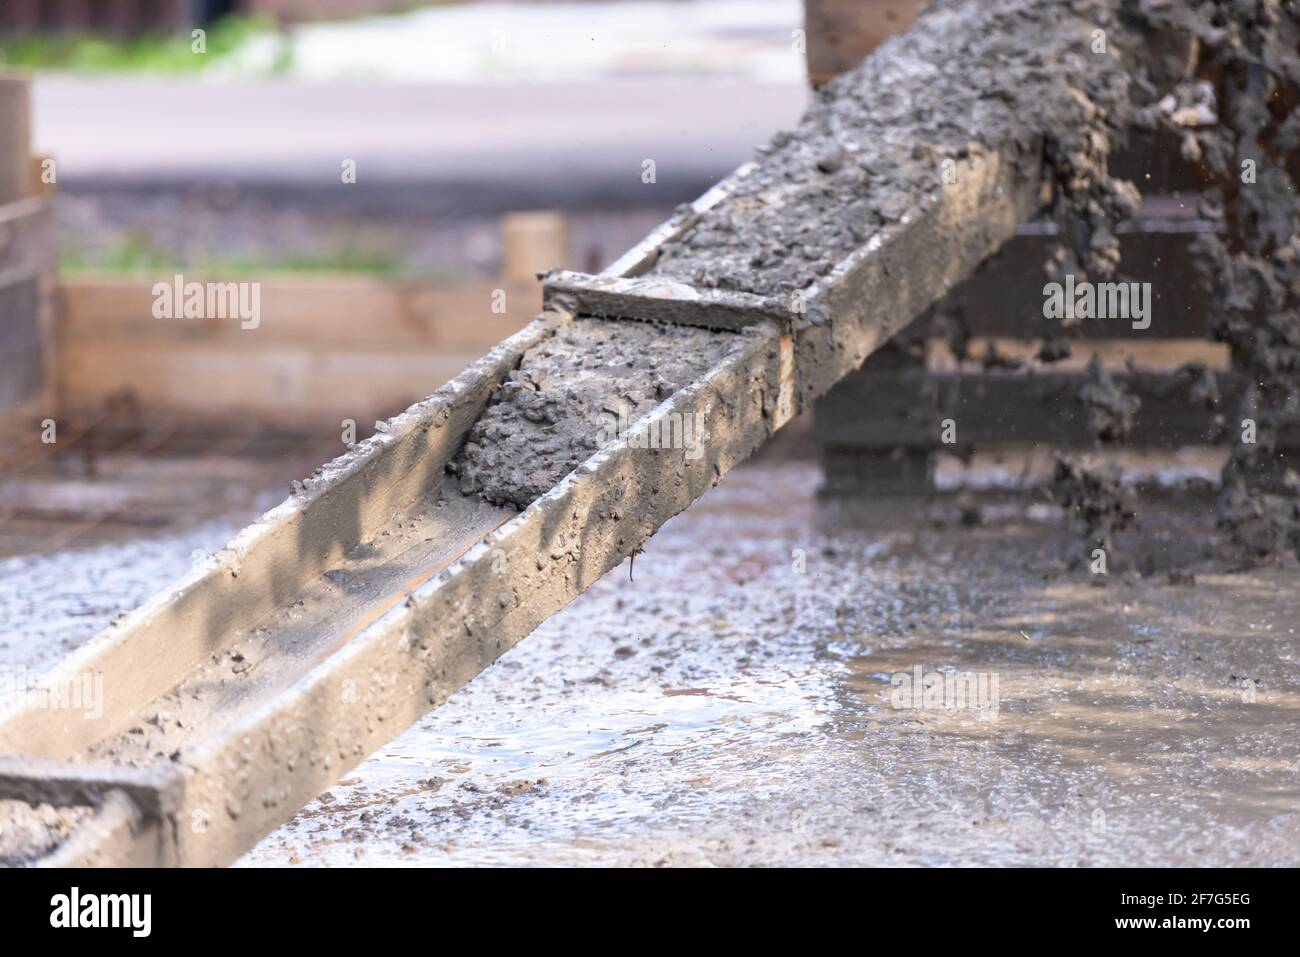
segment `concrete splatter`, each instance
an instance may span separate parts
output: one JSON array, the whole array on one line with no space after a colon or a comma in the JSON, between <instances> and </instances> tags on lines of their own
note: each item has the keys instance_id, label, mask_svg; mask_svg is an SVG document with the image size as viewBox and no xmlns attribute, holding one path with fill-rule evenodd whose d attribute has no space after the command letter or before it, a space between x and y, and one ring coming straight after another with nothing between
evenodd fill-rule
<instances>
[{"instance_id":1,"label":"concrete splatter","mask_svg":"<svg viewBox=\"0 0 1300 957\"><path fill-rule=\"evenodd\" d=\"M1236 444L1223 470L1219 517L1240 548L1257 559L1300 550L1300 477L1277 443L1282 427L1300 421L1300 197L1295 190L1300 164L1300 6L1291 0L1215 0L1197 4L1150 4L1144 11L1154 26L1181 37L1198 53L1196 73L1187 58L1177 91L1144 111L1145 124L1182 133L1185 157L1200 163L1213 183L1200 205L1204 214L1223 221L1223 232L1198 236L1200 278L1210 297L1213 337L1230 345L1234 368L1248 381L1237 421L1228 423ZM1216 104L1210 116L1204 115L1206 100Z\"/></svg>"}]
</instances>

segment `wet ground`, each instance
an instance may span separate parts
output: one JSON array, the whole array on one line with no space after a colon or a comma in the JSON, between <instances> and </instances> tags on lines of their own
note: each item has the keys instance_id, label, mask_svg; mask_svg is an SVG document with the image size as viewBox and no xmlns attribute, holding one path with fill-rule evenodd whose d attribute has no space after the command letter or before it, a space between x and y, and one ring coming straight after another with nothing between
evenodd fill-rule
<instances>
[{"instance_id":1,"label":"wet ground","mask_svg":"<svg viewBox=\"0 0 1300 957\"><path fill-rule=\"evenodd\" d=\"M625 564L244 857L241 865L597 864L658 865L806 864L1295 865L1300 860L1300 574L1293 564L1243 571L1224 564L1205 498L1166 495L1127 543L1131 569L1102 576L1065 570L1061 515L1032 495L939 496L818 505L819 471L808 463L767 463L744 466L652 540L631 571ZM2 561L0 665L43 667L188 567L194 553L220 546L238 519L147 538ZM920 668L923 687L933 672L977 676L962 704L956 688L912 694L902 683Z\"/></svg>"},{"instance_id":2,"label":"wet ground","mask_svg":"<svg viewBox=\"0 0 1300 957\"><path fill-rule=\"evenodd\" d=\"M614 572L449 701L247 854L241 864L802 864L1293 865L1300 861L1300 606L1295 567L1215 573L1213 527L1185 513L1147 528L1158 556L1184 571L1100 578L1064 573L1059 516L1049 508L985 500L963 519L954 499L906 499L817 512L815 467L785 464L743 468L653 539L634 567ZM891 677L921 669L998 677L996 708L893 707Z\"/></svg>"}]
</instances>

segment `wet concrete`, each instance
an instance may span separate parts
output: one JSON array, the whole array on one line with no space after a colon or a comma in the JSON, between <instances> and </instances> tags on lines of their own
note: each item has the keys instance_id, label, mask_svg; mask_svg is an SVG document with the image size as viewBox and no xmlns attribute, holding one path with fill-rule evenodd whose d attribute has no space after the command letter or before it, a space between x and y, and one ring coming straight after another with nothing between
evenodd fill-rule
<instances>
[{"instance_id":1,"label":"wet concrete","mask_svg":"<svg viewBox=\"0 0 1300 957\"><path fill-rule=\"evenodd\" d=\"M980 497L974 519L950 497L897 499L818 512L815 468L800 464L745 466L660 533L636 561L635 578L616 570L450 700L247 854L242 864L804 864L1293 865L1300 862L1300 601L1295 564L1237 572L1222 565L1210 498L1179 497L1144 520L1146 576L1069 573L1060 558L1067 535L1057 510L997 496ZM998 676L998 712L893 707L891 677L917 668Z\"/></svg>"},{"instance_id":2,"label":"wet concrete","mask_svg":"<svg viewBox=\"0 0 1300 957\"><path fill-rule=\"evenodd\" d=\"M1184 158L1201 165L1210 187L1200 202L1205 215L1222 223L1224 231L1198 236L1200 281L1209 299L1214 337L1230 345L1234 365L1251 385L1228 424L1235 446L1224 468L1220 518L1239 546L1262 558L1282 552L1300 553L1300 477L1278 448L1279 431L1300 417L1300 196L1296 189L1300 158L1300 14L1293 4L1258 3L1251 0L1218 0L1214 3L1149 5L1144 13L1156 28L1191 37L1199 49L1200 73L1177 75L1177 61L1168 72L1181 82L1169 97L1148 107L1137 119L1181 134ZM1210 102L1210 124L1180 123L1184 105L1199 98Z\"/></svg>"},{"instance_id":3,"label":"wet concrete","mask_svg":"<svg viewBox=\"0 0 1300 957\"><path fill-rule=\"evenodd\" d=\"M465 495L479 495L491 503L525 508L601 447L619 437L624 430L678 390L700 378L744 343L738 334L674 325L620 320L578 319L565 329L529 350L473 427L463 449L448 466Z\"/></svg>"},{"instance_id":4,"label":"wet concrete","mask_svg":"<svg viewBox=\"0 0 1300 957\"><path fill-rule=\"evenodd\" d=\"M754 172L739 182L729 197L708 211L680 238L665 245L651 271L684 279L696 285L772 295L807 288L885 229L905 219L955 181L961 163L974 154L996 152L1035 177L1045 151L1058 188L1053 207L1071 258L1100 275L1110 274L1118 255L1113 227L1136 209L1138 195L1131 185L1111 181L1106 168L1113 128L1123 123L1127 81L1114 47L1098 51L1089 47L1094 30L1108 31L1116 45L1123 33L1108 1L938 0L912 30L892 38L860 66L822 88L798 126L761 147Z\"/></svg>"},{"instance_id":5,"label":"wet concrete","mask_svg":"<svg viewBox=\"0 0 1300 957\"><path fill-rule=\"evenodd\" d=\"M224 547L251 514L240 512L230 518L217 519L171 534L140 536L124 540L43 552L49 532L28 542L29 553L0 558L0 674L7 690L45 671L116 619L135 609L162 587L186 574L194 563ZM9 548L17 551L19 543L11 540Z\"/></svg>"}]
</instances>

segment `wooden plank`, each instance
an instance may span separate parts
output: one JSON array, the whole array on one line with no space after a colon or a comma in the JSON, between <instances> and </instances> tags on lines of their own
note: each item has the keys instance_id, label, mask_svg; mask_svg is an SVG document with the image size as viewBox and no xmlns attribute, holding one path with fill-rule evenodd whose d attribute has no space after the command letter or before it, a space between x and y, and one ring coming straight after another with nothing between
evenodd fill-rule
<instances>
[{"instance_id":1,"label":"wooden plank","mask_svg":"<svg viewBox=\"0 0 1300 957\"><path fill-rule=\"evenodd\" d=\"M746 293L714 289L697 289L687 283L664 276L629 277L595 276L556 269L545 276L544 302L548 308L563 308L577 314L607 318L627 318L696 325L718 329L738 330L761 320L769 320L785 326L793 317L787 305L778 300Z\"/></svg>"},{"instance_id":2,"label":"wooden plank","mask_svg":"<svg viewBox=\"0 0 1300 957\"><path fill-rule=\"evenodd\" d=\"M914 23L923 0L805 0L805 27L809 82L817 86L854 67L869 53L890 36L908 28Z\"/></svg>"},{"instance_id":3,"label":"wooden plank","mask_svg":"<svg viewBox=\"0 0 1300 957\"><path fill-rule=\"evenodd\" d=\"M335 428L344 417L362 424L394 414L453 378L479 356L473 352L439 353L388 350L368 352L329 352L280 347L219 350L202 343L73 343L60 352L61 409L70 416L98 410L110 396L129 399L144 421L163 413L184 413L214 424L225 418L236 428L246 425L245 419L279 423L317 423Z\"/></svg>"},{"instance_id":4,"label":"wooden plank","mask_svg":"<svg viewBox=\"0 0 1300 957\"><path fill-rule=\"evenodd\" d=\"M55 264L53 217L51 202L45 198L28 198L0 207L0 443L10 448L26 448L36 442L38 421L55 411L55 384L52 294Z\"/></svg>"},{"instance_id":5,"label":"wooden plank","mask_svg":"<svg viewBox=\"0 0 1300 957\"><path fill-rule=\"evenodd\" d=\"M66 278L60 286L61 334L69 344L132 341L168 343L201 342L224 349L266 348L270 344L290 344L306 350L328 351L406 347L428 350L479 352L523 327L541 306L541 285L535 280L512 282L476 279L445 284L399 281L365 277L277 277L259 280L261 315L258 327L244 329L236 319L161 319L153 316L155 282L172 282L174 277L131 277L85 274ZM206 282L206 277L185 275L185 281Z\"/></svg>"},{"instance_id":6,"label":"wooden plank","mask_svg":"<svg viewBox=\"0 0 1300 957\"><path fill-rule=\"evenodd\" d=\"M534 280L538 274L570 265L568 224L564 215L556 211L513 212L504 216L502 222L503 256L502 275L508 280L519 282Z\"/></svg>"},{"instance_id":7,"label":"wooden plank","mask_svg":"<svg viewBox=\"0 0 1300 957\"><path fill-rule=\"evenodd\" d=\"M337 427L341 418L352 418L361 426L394 413L441 386L492 345L523 328L540 302L540 283L475 280L446 285L356 277L278 277L261 282L261 317L256 328L242 328L238 319L160 319L153 316L153 279L80 275L60 286L62 321L57 375L64 414L92 416L112 401L128 398L144 422L163 413L181 413L215 427L244 428L249 420L276 426Z\"/></svg>"},{"instance_id":8,"label":"wooden plank","mask_svg":"<svg viewBox=\"0 0 1300 957\"><path fill-rule=\"evenodd\" d=\"M50 154L42 153L32 154L31 161L30 182L32 195L41 196L48 196L55 192L57 181L47 182L46 171L46 165L55 162ZM54 170L53 165L49 169Z\"/></svg>"},{"instance_id":9,"label":"wooden plank","mask_svg":"<svg viewBox=\"0 0 1300 957\"><path fill-rule=\"evenodd\" d=\"M1121 369L1131 360L1139 369L1150 372L1172 372L1189 363L1199 362L1216 371L1228 369L1231 362L1227 344L1199 339L1122 339L1118 340L1092 339L1071 342L1071 355L1053 363L1044 363L1038 357L1040 342L1016 339L973 337L967 344L968 358L960 363L952 352L950 343L938 339L926 341L926 367L933 372L976 372L984 370L983 358L990 346L1001 359L1022 362L1024 367L1044 373L1083 372L1095 354L1108 368Z\"/></svg>"},{"instance_id":10,"label":"wooden plank","mask_svg":"<svg viewBox=\"0 0 1300 957\"><path fill-rule=\"evenodd\" d=\"M30 171L31 165L30 78L26 71L0 69L0 131L4 131L0 143L0 205L17 202L31 195Z\"/></svg>"}]
</instances>

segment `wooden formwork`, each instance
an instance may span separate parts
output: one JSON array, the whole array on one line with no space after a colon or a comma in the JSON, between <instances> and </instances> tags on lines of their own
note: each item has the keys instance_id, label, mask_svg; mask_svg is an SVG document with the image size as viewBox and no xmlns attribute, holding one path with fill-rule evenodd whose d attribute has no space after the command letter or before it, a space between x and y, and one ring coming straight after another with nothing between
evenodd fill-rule
<instances>
[{"instance_id":1,"label":"wooden formwork","mask_svg":"<svg viewBox=\"0 0 1300 957\"><path fill-rule=\"evenodd\" d=\"M188 431L209 436L255 429L336 430L343 418L365 426L404 408L453 377L488 348L522 328L541 305L538 282L477 279L436 283L367 277L277 276L258 281L260 316L257 328L244 328L238 320L159 319L153 315L154 280L174 277L81 274L65 278L59 287L60 345L55 366L61 410L70 420L94 422L101 433L131 432L163 419L183 421ZM204 282L205 276L185 274L185 281Z\"/></svg>"},{"instance_id":2,"label":"wooden formwork","mask_svg":"<svg viewBox=\"0 0 1300 957\"><path fill-rule=\"evenodd\" d=\"M43 190L40 172L32 157L30 137L30 82L25 74L0 71L0 128L6 135L0 143L0 438L9 454L39 441L39 422L52 412L55 389L54 360L54 297L57 269L52 197Z\"/></svg>"},{"instance_id":3,"label":"wooden formwork","mask_svg":"<svg viewBox=\"0 0 1300 957\"><path fill-rule=\"evenodd\" d=\"M890 36L911 26L925 0L805 0L806 49L809 79L814 85L820 85L857 65L863 57Z\"/></svg>"},{"instance_id":4,"label":"wooden formwork","mask_svg":"<svg viewBox=\"0 0 1300 957\"><path fill-rule=\"evenodd\" d=\"M109 450L148 436L162 437L169 451L197 448L233 437L259 442L334 434L348 420L364 435L373 421L391 416L448 381L489 348L524 327L542 305L538 273L568 259L567 222L559 213L510 214L503 219L503 268L500 278L427 279L326 274L277 274L254 280L259 310L255 323L235 318L159 318L154 312L162 287L215 284L227 289L234 276L166 271L137 274L83 272L63 278L58 288L59 342L53 369L61 418L70 423L80 449Z\"/></svg>"}]
</instances>

